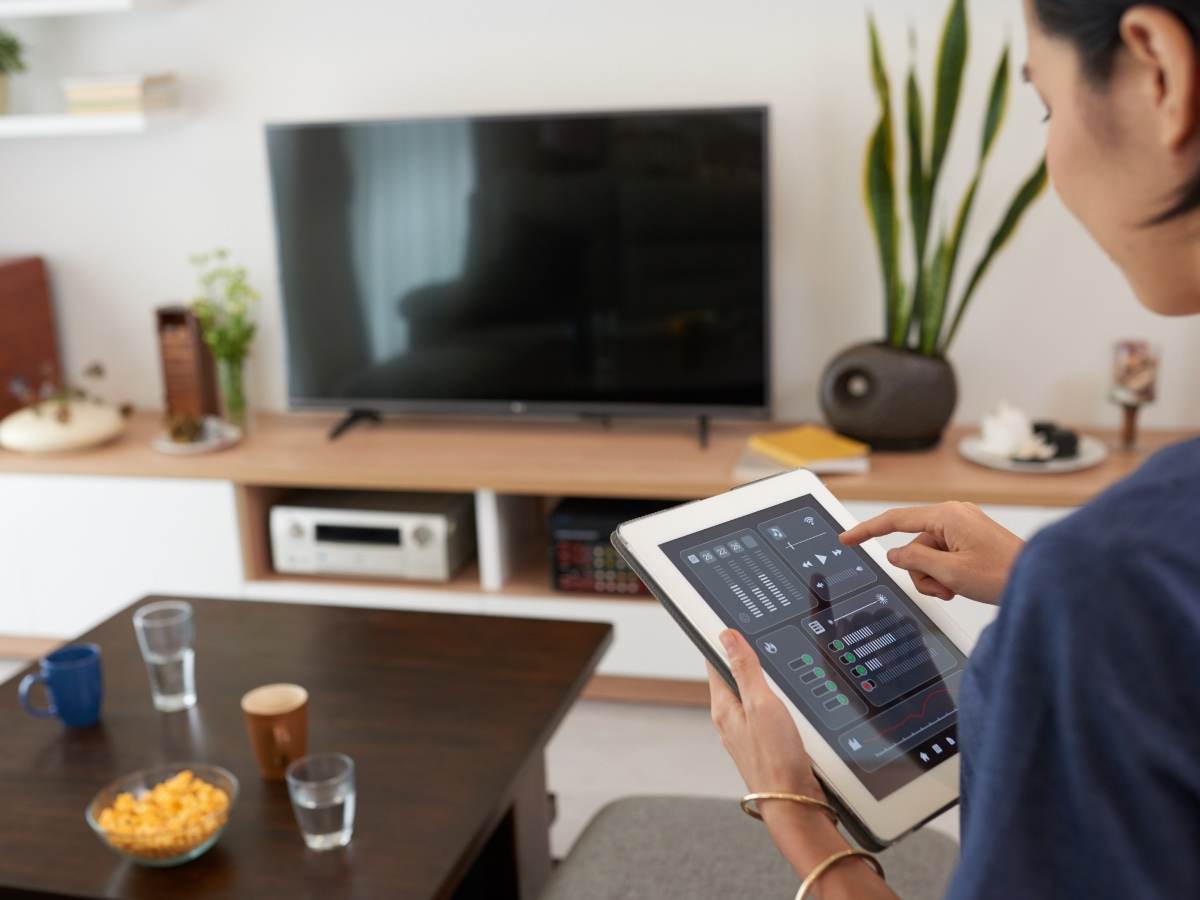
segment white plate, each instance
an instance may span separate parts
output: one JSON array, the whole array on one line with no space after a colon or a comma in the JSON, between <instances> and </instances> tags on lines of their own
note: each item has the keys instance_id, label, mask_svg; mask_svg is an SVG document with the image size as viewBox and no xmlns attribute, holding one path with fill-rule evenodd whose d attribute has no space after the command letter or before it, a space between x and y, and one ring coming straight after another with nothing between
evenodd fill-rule
<instances>
[{"instance_id":1,"label":"white plate","mask_svg":"<svg viewBox=\"0 0 1200 900\"><path fill-rule=\"evenodd\" d=\"M972 463L998 470L1026 474L1064 474L1090 469L1104 462L1108 456L1108 449L1102 441L1094 437L1081 434L1078 454L1075 458L1051 460L1043 462L1023 462L996 455L983 449L981 436L964 437L958 448L961 455Z\"/></svg>"},{"instance_id":2,"label":"white plate","mask_svg":"<svg viewBox=\"0 0 1200 900\"><path fill-rule=\"evenodd\" d=\"M204 421L204 433L200 440L187 443L173 441L167 432L153 440L152 447L159 452L170 455L195 455L219 451L237 444L242 438L241 428L209 415Z\"/></svg>"}]
</instances>

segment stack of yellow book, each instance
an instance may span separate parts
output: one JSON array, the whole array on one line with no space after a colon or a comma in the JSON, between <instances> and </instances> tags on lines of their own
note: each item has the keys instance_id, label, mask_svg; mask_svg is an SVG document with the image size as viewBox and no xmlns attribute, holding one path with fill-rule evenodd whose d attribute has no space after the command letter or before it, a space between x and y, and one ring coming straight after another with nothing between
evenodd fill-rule
<instances>
[{"instance_id":1,"label":"stack of yellow book","mask_svg":"<svg viewBox=\"0 0 1200 900\"><path fill-rule=\"evenodd\" d=\"M748 441L746 449L735 467L734 476L736 482L742 484L803 467L820 475L841 474L863 474L869 471L869 446L841 436L821 426L806 425L781 431L755 434Z\"/></svg>"}]
</instances>

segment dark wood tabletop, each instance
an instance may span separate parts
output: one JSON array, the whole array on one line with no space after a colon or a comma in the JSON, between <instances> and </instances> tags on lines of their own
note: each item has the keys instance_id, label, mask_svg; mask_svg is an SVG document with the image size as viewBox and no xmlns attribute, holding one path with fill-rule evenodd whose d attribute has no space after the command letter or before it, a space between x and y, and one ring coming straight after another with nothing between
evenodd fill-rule
<instances>
[{"instance_id":1,"label":"dark wood tabletop","mask_svg":"<svg viewBox=\"0 0 1200 900\"><path fill-rule=\"evenodd\" d=\"M165 898L356 898L537 897L549 867L543 748L592 673L611 637L610 625L187 598L195 605L198 706L189 712L155 713L133 629L131 606L80 638L102 646L105 693L101 723L77 731L29 716L18 707L15 678L0 690L0 897L26 892L77 897ZM190 760L211 762L232 770L242 783L240 796L221 841L200 859L173 869L150 869L128 863L103 845L86 825L83 811L97 790L120 776L154 764ZM253 686L281 681L301 684L309 690L309 752L340 750L356 761L358 802L353 841L345 850L319 853L306 850L293 818L285 784L263 782L257 772L238 701Z\"/></svg>"}]
</instances>

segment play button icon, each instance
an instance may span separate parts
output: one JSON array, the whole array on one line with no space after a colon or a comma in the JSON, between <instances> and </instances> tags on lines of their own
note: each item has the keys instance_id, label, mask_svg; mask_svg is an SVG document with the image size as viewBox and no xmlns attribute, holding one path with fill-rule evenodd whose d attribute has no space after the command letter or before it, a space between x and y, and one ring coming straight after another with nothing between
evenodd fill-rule
<instances>
[{"instance_id":1,"label":"play button icon","mask_svg":"<svg viewBox=\"0 0 1200 900\"><path fill-rule=\"evenodd\" d=\"M818 561L822 565L826 563L828 557L819 554L815 554L815 557Z\"/></svg>"}]
</instances>

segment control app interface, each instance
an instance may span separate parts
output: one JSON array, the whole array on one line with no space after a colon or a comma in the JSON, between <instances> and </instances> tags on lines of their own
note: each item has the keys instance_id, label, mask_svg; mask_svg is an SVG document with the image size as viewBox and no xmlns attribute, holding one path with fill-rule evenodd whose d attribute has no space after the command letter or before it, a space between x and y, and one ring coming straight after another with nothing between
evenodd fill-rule
<instances>
[{"instance_id":1,"label":"control app interface","mask_svg":"<svg viewBox=\"0 0 1200 900\"><path fill-rule=\"evenodd\" d=\"M840 526L811 495L660 546L727 625L740 630L756 649L762 663L793 702L836 749L876 798L880 800L958 752L957 697L966 659L868 555L839 543Z\"/></svg>"}]
</instances>

